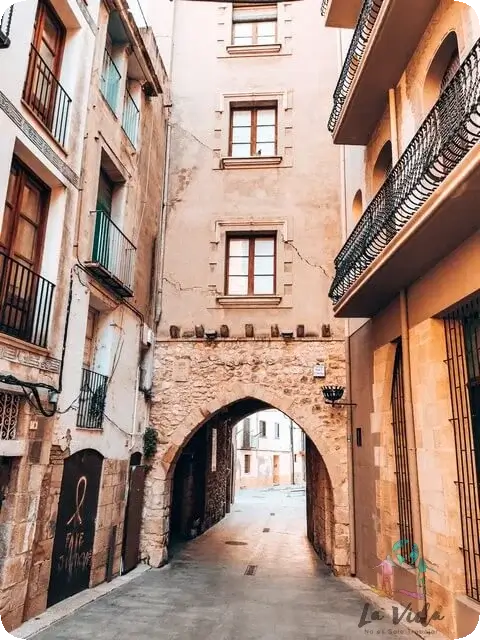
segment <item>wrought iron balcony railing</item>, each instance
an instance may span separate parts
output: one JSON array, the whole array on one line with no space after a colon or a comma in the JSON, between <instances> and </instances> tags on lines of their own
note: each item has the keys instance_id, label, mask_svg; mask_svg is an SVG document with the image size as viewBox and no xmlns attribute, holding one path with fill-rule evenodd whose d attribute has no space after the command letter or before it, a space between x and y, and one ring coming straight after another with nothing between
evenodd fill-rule
<instances>
[{"instance_id":1,"label":"wrought iron balcony railing","mask_svg":"<svg viewBox=\"0 0 480 640\"><path fill-rule=\"evenodd\" d=\"M82 379L77 418L77 427L92 429L102 429L105 409L108 381L108 377L83 367L82 374Z\"/></svg>"},{"instance_id":2,"label":"wrought iron balcony railing","mask_svg":"<svg viewBox=\"0 0 480 640\"><path fill-rule=\"evenodd\" d=\"M329 295L337 304L367 268L384 250L401 229L405 226L451 172L480 140L480 43L479 39L426 118L379 191L362 216L335 260L336 274Z\"/></svg>"},{"instance_id":3,"label":"wrought iron balcony railing","mask_svg":"<svg viewBox=\"0 0 480 640\"><path fill-rule=\"evenodd\" d=\"M129 91L127 90L125 95L124 112L123 110L122 127L133 146L136 146L137 140L140 112L138 107Z\"/></svg>"},{"instance_id":4,"label":"wrought iron balcony railing","mask_svg":"<svg viewBox=\"0 0 480 640\"><path fill-rule=\"evenodd\" d=\"M4 48L8 48L10 45L10 37L9 39L12 18L13 14L13 4L10 8L5 11L1 18L0 23L0 49Z\"/></svg>"},{"instance_id":5,"label":"wrought iron balcony railing","mask_svg":"<svg viewBox=\"0 0 480 640\"><path fill-rule=\"evenodd\" d=\"M103 95L113 112L116 112L118 101L118 97L120 85L121 75L115 63L109 53L105 49L101 79L101 91Z\"/></svg>"},{"instance_id":6,"label":"wrought iron balcony railing","mask_svg":"<svg viewBox=\"0 0 480 640\"><path fill-rule=\"evenodd\" d=\"M355 78L367 46L381 7L384 0L365 0L352 39L333 97L333 108L329 118L328 127L330 133L334 131L351 87Z\"/></svg>"},{"instance_id":7,"label":"wrought iron balcony railing","mask_svg":"<svg viewBox=\"0 0 480 640\"><path fill-rule=\"evenodd\" d=\"M67 128L71 99L47 64L33 45L31 45L27 75L23 96L24 100L37 117L51 133L57 142L64 146L66 139Z\"/></svg>"},{"instance_id":8,"label":"wrought iron balcony railing","mask_svg":"<svg viewBox=\"0 0 480 640\"><path fill-rule=\"evenodd\" d=\"M39 275L16 260L0 252L0 332L41 347L46 347L53 299L54 284Z\"/></svg>"},{"instance_id":9,"label":"wrought iron balcony railing","mask_svg":"<svg viewBox=\"0 0 480 640\"><path fill-rule=\"evenodd\" d=\"M86 264L102 282L121 297L131 297L133 293L134 267L136 248L111 219L106 212L99 210L95 212L96 217L91 262Z\"/></svg>"}]
</instances>

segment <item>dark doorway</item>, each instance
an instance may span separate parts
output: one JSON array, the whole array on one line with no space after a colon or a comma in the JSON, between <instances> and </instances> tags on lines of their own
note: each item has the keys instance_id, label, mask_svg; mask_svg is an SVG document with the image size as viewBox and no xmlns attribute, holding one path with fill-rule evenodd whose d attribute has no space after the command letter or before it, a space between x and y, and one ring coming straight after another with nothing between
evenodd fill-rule
<instances>
[{"instance_id":1,"label":"dark doorway","mask_svg":"<svg viewBox=\"0 0 480 640\"><path fill-rule=\"evenodd\" d=\"M126 507L122 556L123 568L123 573L130 571L138 565L140 548L140 538L145 482L145 466L140 465L141 459L141 454L133 454L130 459L129 486L128 498Z\"/></svg>"},{"instance_id":2,"label":"dark doorway","mask_svg":"<svg viewBox=\"0 0 480 640\"><path fill-rule=\"evenodd\" d=\"M89 587L99 490L103 459L100 453L93 450L83 450L65 459L53 549L51 570L47 606L55 604Z\"/></svg>"},{"instance_id":3,"label":"dark doorway","mask_svg":"<svg viewBox=\"0 0 480 640\"><path fill-rule=\"evenodd\" d=\"M173 493L170 534L170 544L174 545L178 542L192 538L201 533L204 525L205 515L205 503L207 460L207 443L208 429L200 429L193 437L185 447L176 465L173 484Z\"/></svg>"}]
</instances>

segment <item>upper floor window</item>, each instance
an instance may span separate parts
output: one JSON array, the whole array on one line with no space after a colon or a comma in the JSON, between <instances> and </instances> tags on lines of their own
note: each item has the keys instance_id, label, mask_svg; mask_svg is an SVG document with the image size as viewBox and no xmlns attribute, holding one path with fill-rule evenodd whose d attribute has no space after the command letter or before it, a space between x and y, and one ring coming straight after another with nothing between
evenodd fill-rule
<instances>
[{"instance_id":1,"label":"upper floor window","mask_svg":"<svg viewBox=\"0 0 480 640\"><path fill-rule=\"evenodd\" d=\"M275 423L275 439L279 439L280 437L280 425L279 423Z\"/></svg>"},{"instance_id":2,"label":"upper floor window","mask_svg":"<svg viewBox=\"0 0 480 640\"><path fill-rule=\"evenodd\" d=\"M99 319L99 312L92 307L88 307L87 324L85 337L83 363L84 367L91 369L93 366L96 338Z\"/></svg>"},{"instance_id":3,"label":"upper floor window","mask_svg":"<svg viewBox=\"0 0 480 640\"><path fill-rule=\"evenodd\" d=\"M134 90L135 84L130 80L128 80L125 92L124 104L122 120L122 127L127 136L134 147L137 145L138 132L140 117L140 110L138 104L140 93L139 91L135 92ZM137 92L137 96L133 95Z\"/></svg>"},{"instance_id":4,"label":"upper floor window","mask_svg":"<svg viewBox=\"0 0 480 640\"><path fill-rule=\"evenodd\" d=\"M68 116L71 103L71 99L61 85L59 79L66 36L66 29L51 6L45 1L41 1L38 5L26 79L23 96L26 103L38 118L52 134L59 144L65 144Z\"/></svg>"},{"instance_id":5,"label":"upper floor window","mask_svg":"<svg viewBox=\"0 0 480 640\"><path fill-rule=\"evenodd\" d=\"M47 335L53 297L54 285L43 278L38 274L41 264L49 191L42 183L21 164L14 159L11 167L0 237L0 328L1 332L42 347L46 346Z\"/></svg>"},{"instance_id":6,"label":"upper floor window","mask_svg":"<svg viewBox=\"0 0 480 640\"><path fill-rule=\"evenodd\" d=\"M100 87L103 95L108 104L114 113L116 113L121 80L121 74L114 60L112 40L109 34L107 34L107 38L102 66L101 81Z\"/></svg>"},{"instance_id":7,"label":"upper floor window","mask_svg":"<svg viewBox=\"0 0 480 640\"><path fill-rule=\"evenodd\" d=\"M239 158L255 156L275 156L277 149L277 107L269 106L233 107L231 113L230 142L230 156Z\"/></svg>"},{"instance_id":8,"label":"upper floor window","mask_svg":"<svg viewBox=\"0 0 480 640\"><path fill-rule=\"evenodd\" d=\"M251 235L253 236L240 237L232 236L228 238L227 247L227 295L273 295L275 291L275 275L276 241L274 236L269 236Z\"/></svg>"},{"instance_id":9,"label":"upper floor window","mask_svg":"<svg viewBox=\"0 0 480 640\"><path fill-rule=\"evenodd\" d=\"M232 45L256 45L275 44L277 39L277 4L267 4L262 6L237 5L233 9Z\"/></svg>"},{"instance_id":10,"label":"upper floor window","mask_svg":"<svg viewBox=\"0 0 480 640\"><path fill-rule=\"evenodd\" d=\"M266 421L260 420L259 423L259 433L260 437L265 438L267 434L266 423Z\"/></svg>"},{"instance_id":11,"label":"upper floor window","mask_svg":"<svg viewBox=\"0 0 480 640\"><path fill-rule=\"evenodd\" d=\"M0 249L29 269L38 270L42 254L43 244L43 233L46 220L46 207L49 193L48 189L25 168L14 160L11 167L3 220L0 237Z\"/></svg>"}]
</instances>

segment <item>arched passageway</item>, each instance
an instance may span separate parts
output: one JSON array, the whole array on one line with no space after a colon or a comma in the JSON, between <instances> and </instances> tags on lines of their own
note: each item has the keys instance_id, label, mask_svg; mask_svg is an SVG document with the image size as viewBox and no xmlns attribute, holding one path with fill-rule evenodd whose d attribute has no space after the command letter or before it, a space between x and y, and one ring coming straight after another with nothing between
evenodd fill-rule
<instances>
[{"instance_id":1,"label":"arched passageway","mask_svg":"<svg viewBox=\"0 0 480 640\"><path fill-rule=\"evenodd\" d=\"M239 477L236 469L238 441L234 430L239 423L247 418L277 408L273 403L250 396L228 403L207 417L194 427L181 446L174 445L175 454L169 462L169 450L163 455L165 476L163 481L165 489L164 548L170 547L170 554L178 541L195 538L202 534L225 517L230 512L235 494L235 476ZM336 528L336 500L341 502L341 508L337 512L343 513L342 482L337 489L337 495L326 463L313 439L307 435L303 441L305 461L306 501L305 506L308 538L318 555L337 573L346 573L348 569L348 548L348 528L345 522ZM271 484L278 485L285 482L285 470L282 464L283 476L278 468L269 469ZM272 455L273 467L279 466L280 456ZM299 476L292 467L292 485ZM295 463L293 448L291 462ZM308 424L304 430L308 435ZM250 452L243 457L250 458ZM162 561L167 560L166 553Z\"/></svg>"}]
</instances>

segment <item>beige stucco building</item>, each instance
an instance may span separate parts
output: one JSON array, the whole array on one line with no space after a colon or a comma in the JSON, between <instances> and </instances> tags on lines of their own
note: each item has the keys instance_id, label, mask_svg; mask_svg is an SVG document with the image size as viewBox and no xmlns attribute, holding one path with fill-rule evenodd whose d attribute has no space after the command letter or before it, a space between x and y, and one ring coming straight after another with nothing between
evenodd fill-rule
<instances>
[{"instance_id":1,"label":"beige stucco building","mask_svg":"<svg viewBox=\"0 0 480 640\"><path fill-rule=\"evenodd\" d=\"M62 599L126 570L137 563L141 505L135 518L130 512L129 488L142 490L142 471L135 471L143 453L142 436L148 424L155 320L155 270L159 260L160 215L165 161L167 75L151 31L135 21L124 0L26 0L10 9L2 20L0 59L5 70L0 81L0 126L2 134L0 161L0 200L6 204L0 215L0 447L2 504L0 513L2 622L8 630ZM125 519L129 528L124 538Z\"/></svg>"},{"instance_id":2,"label":"beige stucco building","mask_svg":"<svg viewBox=\"0 0 480 640\"><path fill-rule=\"evenodd\" d=\"M320 472L310 484L311 504L320 502L315 536L329 561L340 573L349 570L346 410L324 404L321 384L345 384L344 322L335 320L327 296L332 274L331 265L340 245L340 151L333 145L325 126L329 101L337 76L336 33L319 25L320 0L304 1L233 7L232 3L174 2L173 11L173 48L171 52L172 102L169 181L166 198L161 320L158 325L152 422L159 432L159 450L148 477L144 517L143 550L151 565L166 562L171 512L175 512L175 494L191 496L196 470L186 460L187 454L204 465L205 455L189 446L193 434L209 431L204 444L213 448L207 459L217 456L217 431L261 409L279 408L308 434L307 450L318 451ZM193 521L192 531L206 527L228 510L231 497L223 476L214 504L194 502L190 514L179 514L178 522ZM152 3L153 32L162 33L165 24L161 9ZM326 380L314 377L314 367L320 363L326 364ZM189 477L174 479L179 458ZM227 459L225 474L232 473ZM221 446L230 447L228 437Z\"/></svg>"},{"instance_id":3,"label":"beige stucco building","mask_svg":"<svg viewBox=\"0 0 480 640\"><path fill-rule=\"evenodd\" d=\"M479 25L477 14L464 3L447 0L418 2L369 0L355 4L339 0L324 3L326 24L349 29L339 32L344 61L329 122L334 141L342 147L345 193L343 204L345 243L335 262L336 272L331 291L336 318L348 318L349 389L353 403L352 426L357 441L354 448L355 572L364 581L381 588L377 565L390 554L396 559L392 597L406 604L413 601L419 610L428 602L430 618L435 610L442 619L432 623L453 639L471 634L480 615L479 562L480 507L478 494L479 450L479 277L480 219L478 214L479 140L480 136Z\"/></svg>"},{"instance_id":4,"label":"beige stucco building","mask_svg":"<svg viewBox=\"0 0 480 640\"><path fill-rule=\"evenodd\" d=\"M234 426L235 442L235 486L237 490L292 485L296 484L304 486L305 478L305 435L301 428L285 415L276 409L269 409L245 418Z\"/></svg>"}]
</instances>

